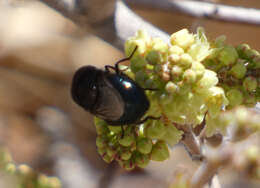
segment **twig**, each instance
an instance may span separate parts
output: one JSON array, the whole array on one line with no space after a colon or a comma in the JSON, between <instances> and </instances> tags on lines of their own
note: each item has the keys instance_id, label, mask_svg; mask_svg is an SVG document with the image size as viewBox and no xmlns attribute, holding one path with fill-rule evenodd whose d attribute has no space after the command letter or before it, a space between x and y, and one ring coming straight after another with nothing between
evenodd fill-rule
<instances>
[{"instance_id":1,"label":"twig","mask_svg":"<svg viewBox=\"0 0 260 188\"><path fill-rule=\"evenodd\" d=\"M202 17L220 20L226 21L246 23L259 25L260 23L260 11L259 9L230 6L221 4L217 4L205 2L188 0L163 0L159 1L145 0L125 0L129 3L142 5L149 6L153 8L161 9L171 11L175 11L183 13L191 16L198 17Z\"/></svg>"},{"instance_id":2,"label":"twig","mask_svg":"<svg viewBox=\"0 0 260 188\"><path fill-rule=\"evenodd\" d=\"M208 156L206 156L207 160L204 160L202 164L201 164L199 168L195 173L192 179L192 185L191 187L195 188L199 188L204 187L202 186L208 183L208 182L215 183L213 182L212 182L212 178L217 174L219 167L220 167L226 164L231 160L232 152L232 146L226 146L228 147L224 147L221 151L212 152L214 151L209 151L207 152ZM211 186L214 187L216 186Z\"/></svg>"},{"instance_id":3,"label":"twig","mask_svg":"<svg viewBox=\"0 0 260 188\"><path fill-rule=\"evenodd\" d=\"M152 37L156 36L161 38L166 41L168 41L169 35L145 21L128 8L125 4L120 1L115 1L115 9L111 8L114 1L110 1L110 3L103 3L105 4L99 7L107 7L107 12L109 13L104 14L99 10L98 12L96 6L88 6L92 3L83 3L87 1L82 0L72 1L73 3L67 5L65 0L39 0L52 8L53 8L67 18L71 20L75 23L81 28L90 30L96 35L118 48L122 50L124 45L124 41L128 38L134 35L137 30L142 29L146 30ZM93 12L104 15L93 21L92 18L95 17L95 14L89 14L89 12ZM105 8L102 9L106 10Z\"/></svg>"}]
</instances>

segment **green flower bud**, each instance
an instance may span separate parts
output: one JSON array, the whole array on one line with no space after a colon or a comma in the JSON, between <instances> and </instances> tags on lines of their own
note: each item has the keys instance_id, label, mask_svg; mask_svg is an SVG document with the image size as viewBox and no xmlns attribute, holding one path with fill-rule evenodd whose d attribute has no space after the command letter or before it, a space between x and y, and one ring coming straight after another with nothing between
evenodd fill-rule
<instances>
[{"instance_id":1,"label":"green flower bud","mask_svg":"<svg viewBox=\"0 0 260 188\"><path fill-rule=\"evenodd\" d=\"M106 152L107 148L105 147L98 147L97 150L100 156L101 155L102 156L106 154Z\"/></svg>"},{"instance_id":2,"label":"green flower bud","mask_svg":"<svg viewBox=\"0 0 260 188\"><path fill-rule=\"evenodd\" d=\"M143 71L145 68L147 63L145 59L143 57L139 56L136 56L132 58L131 61L130 67L132 72L136 73L137 72L141 70Z\"/></svg>"},{"instance_id":3,"label":"green flower bud","mask_svg":"<svg viewBox=\"0 0 260 188\"><path fill-rule=\"evenodd\" d=\"M143 154L147 154L151 152L153 144L152 143L151 139L145 138L140 138L139 140L138 138L137 144L136 146L138 151Z\"/></svg>"},{"instance_id":4,"label":"green flower bud","mask_svg":"<svg viewBox=\"0 0 260 188\"><path fill-rule=\"evenodd\" d=\"M240 57L245 58L246 58L245 54L245 50L246 51L250 49L250 46L247 44L241 44L237 46L236 49Z\"/></svg>"},{"instance_id":5,"label":"green flower bud","mask_svg":"<svg viewBox=\"0 0 260 188\"><path fill-rule=\"evenodd\" d=\"M137 166L141 168L145 168L149 163L149 161L150 161L148 156L147 155L143 155L139 154L135 156L135 162Z\"/></svg>"},{"instance_id":6,"label":"green flower bud","mask_svg":"<svg viewBox=\"0 0 260 188\"><path fill-rule=\"evenodd\" d=\"M157 141L157 143L153 146L151 154L151 160L158 161L163 161L167 159L168 157L169 159L169 151L167 146L165 142L163 141Z\"/></svg>"},{"instance_id":7,"label":"green flower bud","mask_svg":"<svg viewBox=\"0 0 260 188\"><path fill-rule=\"evenodd\" d=\"M189 54L185 53L180 55L180 60L178 61L178 65L183 66L181 67L187 68L191 67L193 61L191 56Z\"/></svg>"},{"instance_id":8,"label":"green flower bud","mask_svg":"<svg viewBox=\"0 0 260 188\"><path fill-rule=\"evenodd\" d=\"M178 63L180 60L180 55L174 54L172 54L168 56L168 58L169 62L173 65Z\"/></svg>"},{"instance_id":9,"label":"green flower bud","mask_svg":"<svg viewBox=\"0 0 260 188\"><path fill-rule=\"evenodd\" d=\"M140 85L144 85L145 81L150 77L143 71L141 70L137 72L136 71L135 78L136 82L140 84Z\"/></svg>"},{"instance_id":10,"label":"green flower bud","mask_svg":"<svg viewBox=\"0 0 260 188\"><path fill-rule=\"evenodd\" d=\"M22 164L18 166L17 170L18 174L23 176L32 177L35 175L35 172L33 172L32 168L27 165L23 164Z\"/></svg>"},{"instance_id":11,"label":"green flower bud","mask_svg":"<svg viewBox=\"0 0 260 188\"><path fill-rule=\"evenodd\" d=\"M114 158L106 154L107 155L103 155L102 157L105 162L108 163L112 162Z\"/></svg>"},{"instance_id":12,"label":"green flower bud","mask_svg":"<svg viewBox=\"0 0 260 188\"><path fill-rule=\"evenodd\" d=\"M197 31L197 33L195 37L195 43L191 45L187 52L188 53L189 53L192 58L197 61L201 61L203 60L212 53L212 50L208 50L210 49L210 43L208 42L203 29L202 28L198 28Z\"/></svg>"},{"instance_id":13,"label":"green flower bud","mask_svg":"<svg viewBox=\"0 0 260 188\"><path fill-rule=\"evenodd\" d=\"M222 106L224 106L228 104L228 101L226 97L225 98L224 90L222 88L218 87L212 87L208 90L208 94L206 102L208 108L208 112L210 116L214 118L218 116L221 110Z\"/></svg>"},{"instance_id":14,"label":"green flower bud","mask_svg":"<svg viewBox=\"0 0 260 188\"><path fill-rule=\"evenodd\" d=\"M227 123L222 123L220 119L219 120L218 116L214 118L212 117L208 114L206 116L206 136L209 137L213 136L216 132L220 130L221 131L225 134L226 126L229 124Z\"/></svg>"},{"instance_id":15,"label":"green flower bud","mask_svg":"<svg viewBox=\"0 0 260 188\"><path fill-rule=\"evenodd\" d=\"M145 134L148 138L155 139L160 139L166 132L166 130L164 125L161 121L155 120L153 120L149 122L145 125Z\"/></svg>"},{"instance_id":16,"label":"green flower bud","mask_svg":"<svg viewBox=\"0 0 260 188\"><path fill-rule=\"evenodd\" d=\"M143 54L145 52L146 48L146 42L140 39L139 40L137 39L129 39L131 40L127 40L127 42L125 44L125 53L128 58L133 52L136 47L137 46L138 46L137 50L134 55L135 57L138 54Z\"/></svg>"},{"instance_id":17,"label":"green flower bud","mask_svg":"<svg viewBox=\"0 0 260 188\"><path fill-rule=\"evenodd\" d=\"M192 63L192 65L191 69L195 71L196 75L196 78L199 79L202 77L205 71L205 69L204 65L199 62L196 61Z\"/></svg>"},{"instance_id":18,"label":"green flower bud","mask_svg":"<svg viewBox=\"0 0 260 188\"><path fill-rule=\"evenodd\" d=\"M181 74L182 76L183 70L180 66L176 65L174 65L171 70L171 74L173 77L174 80L175 78L180 76Z\"/></svg>"},{"instance_id":19,"label":"green flower bud","mask_svg":"<svg viewBox=\"0 0 260 188\"><path fill-rule=\"evenodd\" d=\"M257 98L255 94L253 92L252 94L248 93L244 93L244 100L243 104L244 104L248 107L255 107L255 106L257 102Z\"/></svg>"},{"instance_id":20,"label":"green flower bud","mask_svg":"<svg viewBox=\"0 0 260 188\"><path fill-rule=\"evenodd\" d=\"M119 165L120 163L120 167L121 166L126 170L131 170L135 168L135 164L131 161L133 160L129 160L125 161L120 161Z\"/></svg>"},{"instance_id":21,"label":"green flower bud","mask_svg":"<svg viewBox=\"0 0 260 188\"><path fill-rule=\"evenodd\" d=\"M259 52L253 49L246 49L244 53L247 59L251 59L260 55Z\"/></svg>"},{"instance_id":22,"label":"green flower bud","mask_svg":"<svg viewBox=\"0 0 260 188\"><path fill-rule=\"evenodd\" d=\"M198 81L196 85L201 89L202 88L209 88L215 86L218 82L217 74L214 72L210 70L207 70L206 68L204 75L203 73L203 77Z\"/></svg>"},{"instance_id":23,"label":"green flower bud","mask_svg":"<svg viewBox=\"0 0 260 188\"><path fill-rule=\"evenodd\" d=\"M234 50L236 49L230 46L225 46L220 52L218 58L219 61L223 63L223 65L227 65L226 66L234 64L237 60L238 58L238 54L236 50Z\"/></svg>"},{"instance_id":24,"label":"green flower bud","mask_svg":"<svg viewBox=\"0 0 260 188\"><path fill-rule=\"evenodd\" d=\"M125 150L127 151L123 151L120 155L121 159L124 160L129 160L131 158L132 154L129 150Z\"/></svg>"},{"instance_id":25,"label":"green flower bud","mask_svg":"<svg viewBox=\"0 0 260 188\"><path fill-rule=\"evenodd\" d=\"M107 139L103 136L98 136L96 139L96 143L97 147L105 147L107 144Z\"/></svg>"},{"instance_id":26,"label":"green flower bud","mask_svg":"<svg viewBox=\"0 0 260 188\"><path fill-rule=\"evenodd\" d=\"M168 48L168 44L164 42L161 38L153 38L151 42L152 50L158 51L162 53L166 53L167 52L169 47Z\"/></svg>"},{"instance_id":27,"label":"green flower bud","mask_svg":"<svg viewBox=\"0 0 260 188\"><path fill-rule=\"evenodd\" d=\"M196 75L195 71L194 71L191 69L187 69L183 74L183 81L186 83L191 84L195 82L196 80Z\"/></svg>"},{"instance_id":28,"label":"green flower bud","mask_svg":"<svg viewBox=\"0 0 260 188\"><path fill-rule=\"evenodd\" d=\"M230 74L236 78L239 79L243 78L245 76L247 69L245 65L245 61L244 63L242 59L241 61L239 61L234 65L232 67L230 71Z\"/></svg>"},{"instance_id":29,"label":"green flower bud","mask_svg":"<svg viewBox=\"0 0 260 188\"><path fill-rule=\"evenodd\" d=\"M7 163L5 167L5 171L11 174L14 174L16 171L16 167L14 163Z\"/></svg>"},{"instance_id":30,"label":"green flower bud","mask_svg":"<svg viewBox=\"0 0 260 188\"><path fill-rule=\"evenodd\" d=\"M98 135L103 135L108 133L109 131L107 127L107 125L105 121L96 117L94 118L96 129L96 131Z\"/></svg>"},{"instance_id":31,"label":"green flower bud","mask_svg":"<svg viewBox=\"0 0 260 188\"><path fill-rule=\"evenodd\" d=\"M62 184L60 180L56 177L48 177L49 188L50 187L57 188L61 188L62 186Z\"/></svg>"},{"instance_id":32,"label":"green flower bud","mask_svg":"<svg viewBox=\"0 0 260 188\"><path fill-rule=\"evenodd\" d=\"M260 56L256 56L258 57L255 57L251 60L254 61L250 64L252 64L252 68L255 69L260 69Z\"/></svg>"},{"instance_id":33,"label":"green flower bud","mask_svg":"<svg viewBox=\"0 0 260 188\"><path fill-rule=\"evenodd\" d=\"M39 176L37 180L38 180L38 183L40 187L48 187L49 185L49 178L45 175L41 175L43 174L39 175Z\"/></svg>"},{"instance_id":34,"label":"green flower bud","mask_svg":"<svg viewBox=\"0 0 260 188\"><path fill-rule=\"evenodd\" d=\"M256 91L257 86L257 82L256 78L252 77L253 76L249 76L245 78L243 82L243 85L244 89L250 92L254 91L255 89Z\"/></svg>"},{"instance_id":35,"label":"green flower bud","mask_svg":"<svg viewBox=\"0 0 260 188\"><path fill-rule=\"evenodd\" d=\"M154 72L157 74L161 73L163 68L162 69L162 65L158 64L154 66Z\"/></svg>"},{"instance_id":36,"label":"green flower bud","mask_svg":"<svg viewBox=\"0 0 260 188\"><path fill-rule=\"evenodd\" d=\"M134 143L135 139L134 135L131 133L126 134L126 132L124 136L124 137L120 139L119 140L119 144L126 147L130 146Z\"/></svg>"},{"instance_id":37,"label":"green flower bud","mask_svg":"<svg viewBox=\"0 0 260 188\"><path fill-rule=\"evenodd\" d=\"M180 55L184 53L184 52L183 48L180 47L176 45L174 45L170 47L169 50L169 55Z\"/></svg>"},{"instance_id":38,"label":"green flower bud","mask_svg":"<svg viewBox=\"0 0 260 188\"><path fill-rule=\"evenodd\" d=\"M243 100L243 94L237 89L233 89L229 90L226 94L227 98L228 98L229 104L231 106L236 106L242 104Z\"/></svg>"},{"instance_id":39,"label":"green flower bud","mask_svg":"<svg viewBox=\"0 0 260 188\"><path fill-rule=\"evenodd\" d=\"M170 38L170 41L172 45L177 45L183 48L184 49L188 48L190 45L194 43L194 37L191 33L190 35L187 29L183 29L177 32L172 34Z\"/></svg>"},{"instance_id":40,"label":"green flower bud","mask_svg":"<svg viewBox=\"0 0 260 188\"><path fill-rule=\"evenodd\" d=\"M115 126L108 126L108 128L112 133L117 134L121 133L122 130L121 127Z\"/></svg>"},{"instance_id":41,"label":"green flower bud","mask_svg":"<svg viewBox=\"0 0 260 188\"><path fill-rule=\"evenodd\" d=\"M224 46L224 43L226 39L226 36L222 35L220 36L215 39L215 43L216 47L218 47L219 48Z\"/></svg>"},{"instance_id":42,"label":"green flower bud","mask_svg":"<svg viewBox=\"0 0 260 188\"><path fill-rule=\"evenodd\" d=\"M147 54L146 59L150 64L154 65L162 63L163 60L161 54L157 51L153 50L151 51Z\"/></svg>"},{"instance_id":43,"label":"green flower bud","mask_svg":"<svg viewBox=\"0 0 260 188\"><path fill-rule=\"evenodd\" d=\"M170 94L172 94L179 90L179 87L175 84L173 82L169 81L169 83L168 81L165 87L165 90Z\"/></svg>"},{"instance_id":44,"label":"green flower bud","mask_svg":"<svg viewBox=\"0 0 260 188\"><path fill-rule=\"evenodd\" d=\"M109 147L106 149L107 156L108 154L110 157L114 157L116 155L117 151L116 150Z\"/></svg>"},{"instance_id":45,"label":"green flower bud","mask_svg":"<svg viewBox=\"0 0 260 188\"><path fill-rule=\"evenodd\" d=\"M9 152L8 153L6 149L1 147L0 150L0 164L5 163L7 163L12 162L12 158Z\"/></svg>"},{"instance_id":46,"label":"green flower bud","mask_svg":"<svg viewBox=\"0 0 260 188\"><path fill-rule=\"evenodd\" d=\"M162 139L168 144L171 146L173 146L179 142L181 140L183 132L177 129L173 124L170 124L166 126L166 134L164 135Z\"/></svg>"}]
</instances>

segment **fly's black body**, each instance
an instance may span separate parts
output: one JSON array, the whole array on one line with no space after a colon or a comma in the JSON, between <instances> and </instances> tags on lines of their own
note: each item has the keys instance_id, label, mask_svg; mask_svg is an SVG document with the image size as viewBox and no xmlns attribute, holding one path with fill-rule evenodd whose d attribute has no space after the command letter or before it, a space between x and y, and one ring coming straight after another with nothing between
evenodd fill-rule
<instances>
[{"instance_id":1,"label":"fly's black body","mask_svg":"<svg viewBox=\"0 0 260 188\"><path fill-rule=\"evenodd\" d=\"M131 59L136 49L133 52L130 57L121 60L116 63L115 66L105 66L105 70L99 69L93 66L85 66L77 70L73 78L71 90L71 94L73 99L78 105L100 118L104 120L110 125L118 126L121 125L138 124L143 122L150 118L155 119L155 118L149 116L142 120L141 119L145 113L148 109L150 104L145 93L145 90L139 86L136 82L119 70L118 65L122 62Z\"/></svg>"}]
</instances>

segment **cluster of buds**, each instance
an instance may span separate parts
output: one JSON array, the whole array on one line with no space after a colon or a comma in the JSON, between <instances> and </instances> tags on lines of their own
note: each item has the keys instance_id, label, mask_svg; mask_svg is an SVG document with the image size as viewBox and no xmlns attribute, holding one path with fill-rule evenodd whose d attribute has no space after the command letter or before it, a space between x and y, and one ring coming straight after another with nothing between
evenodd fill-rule
<instances>
[{"instance_id":1,"label":"cluster of buds","mask_svg":"<svg viewBox=\"0 0 260 188\"><path fill-rule=\"evenodd\" d=\"M0 166L1 174L10 177L9 179L12 179L12 185L15 184L14 186L16 187L25 188L29 187L46 188L59 188L61 187L61 183L59 179L55 177L49 177L45 175L37 173L31 168L27 165L22 164L18 166L13 162L11 157L9 153L6 149L2 148L0 148Z\"/></svg>"},{"instance_id":2,"label":"cluster of buds","mask_svg":"<svg viewBox=\"0 0 260 188\"><path fill-rule=\"evenodd\" d=\"M250 48L249 45L245 44L238 45L236 48L225 44L224 42L224 38L220 36L214 43L215 49L213 53L204 61L204 65L218 74L219 81L218 85L222 87L225 91L227 97L229 101L229 105L226 107L229 109L239 105L244 105L250 107L254 107L260 99L260 53L255 50Z\"/></svg>"},{"instance_id":3,"label":"cluster of buds","mask_svg":"<svg viewBox=\"0 0 260 188\"><path fill-rule=\"evenodd\" d=\"M168 145L173 146L181 140L183 134L182 130L187 130L187 126L191 127L195 127L200 124L206 119L206 135L210 136L216 133L216 131L226 131L226 127L214 122L225 108L233 107L232 99L233 95L233 90L227 90L223 83L223 77L221 77L221 73L225 67L229 67L231 62L241 61L239 50L229 46L225 46L223 40L218 39L212 45L207 39L204 33L203 29L199 28L196 34L189 33L187 29L181 30L171 35L169 44L163 41L159 38L151 38L145 31L138 31L136 35L126 41L125 46L125 53L128 58L134 49L138 46L137 50L131 59L130 65L122 68L126 74L137 82L142 88L152 88L157 89L152 91L145 91L150 103L150 107L146 115L157 117L162 117L158 120L149 120L138 126L128 125L124 125L124 131L119 127L110 126L103 120L96 118L96 127L98 135L96 142L100 154L106 162L117 160L121 166L127 169L132 169L135 167L144 167L148 164L150 160L159 161L163 161L169 157ZM246 87L247 94L256 94L259 89L259 84L255 87L251 78L258 71L250 71L246 67L245 71L243 87ZM238 64L233 62L228 74L233 77L232 72L236 72L236 65ZM257 70L259 67L258 63L253 64L249 66L253 70ZM221 64L215 67L214 63ZM259 61L254 59L253 62Z\"/></svg>"}]
</instances>

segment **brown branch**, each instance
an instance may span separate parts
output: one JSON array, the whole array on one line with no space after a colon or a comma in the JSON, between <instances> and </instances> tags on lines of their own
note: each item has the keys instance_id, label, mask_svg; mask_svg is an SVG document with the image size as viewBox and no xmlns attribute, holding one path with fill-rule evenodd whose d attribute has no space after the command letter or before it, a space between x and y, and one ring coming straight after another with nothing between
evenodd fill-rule
<instances>
[{"instance_id":1,"label":"brown branch","mask_svg":"<svg viewBox=\"0 0 260 188\"><path fill-rule=\"evenodd\" d=\"M128 38L134 35L137 30L142 29L146 30L152 37L156 36L161 38L166 41L168 41L169 35L145 21L128 8L125 4L120 1L110 0L111 1L103 0L98 0L98 3L95 3L95 0L88 1L80 0L75 0L69 4L64 0L39 0L46 4L50 7L56 10L64 16L69 19L75 23L81 28L89 30L94 34L100 37L111 44L120 49L123 49L124 41Z\"/></svg>"},{"instance_id":2,"label":"brown branch","mask_svg":"<svg viewBox=\"0 0 260 188\"><path fill-rule=\"evenodd\" d=\"M153 8L170 11L175 11L196 17L201 17L214 19L233 22L237 22L253 24L260 25L260 10L258 9L238 7L225 5L221 4L217 4L205 2L188 0L163 0L159 1L145 0L125 0L129 3L142 5L149 6Z\"/></svg>"}]
</instances>

